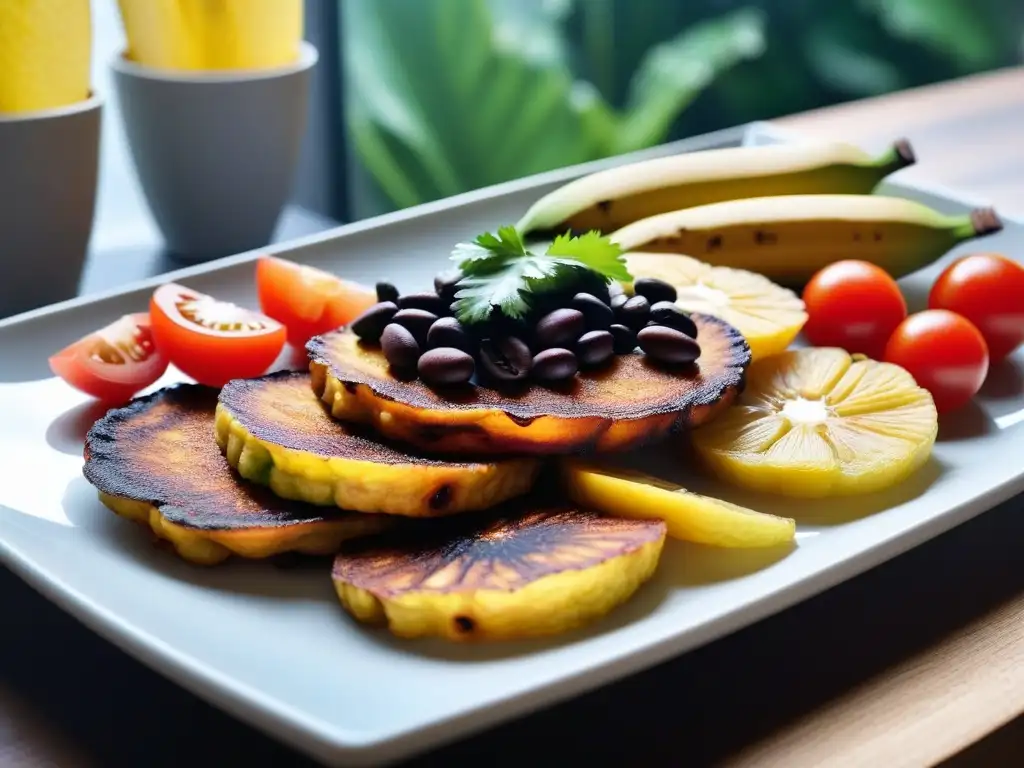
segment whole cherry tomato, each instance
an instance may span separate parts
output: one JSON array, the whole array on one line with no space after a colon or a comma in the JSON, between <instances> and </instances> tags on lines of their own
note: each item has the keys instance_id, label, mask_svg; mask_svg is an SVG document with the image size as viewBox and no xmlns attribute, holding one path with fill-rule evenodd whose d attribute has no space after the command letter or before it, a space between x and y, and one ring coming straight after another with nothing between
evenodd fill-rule
<instances>
[{"instance_id":1,"label":"whole cherry tomato","mask_svg":"<svg viewBox=\"0 0 1024 768\"><path fill-rule=\"evenodd\" d=\"M934 309L946 309L964 316L978 328L987 343L991 362L999 362L1013 352L1024 340L1024 266L1002 255L991 253L977 253L960 258L944 270L929 293L928 306Z\"/></svg>"},{"instance_id":2,"label":"whole cherry tomato","mask_svg":"<svg viewBox=\"0 0 1024 768\"><path fill-rule=\"evenodd\" d=\"M802 331L813 345L840 347L851 353L862 353L874 359L881 359L890 335L907 315L907 307L896 281L881 268L866 261L854 260L842 260L834 263L817 272L804 289L803 296L809 318Z\"/></svg>"},{"instance_id":3,"label":"whole cherry tomato","mask_svg":"<svg viewBox=\"0 0 1024 768\"><path fill-rule=\"evenodd\" d=\"M931 393L938 413L947 412L964 406L978 392L988 373L989 355L986 343L979 330L963 316L947 310L926 310L909 316L894 332L885 349L884 360L900 366L909 372L919 385Z\"/></svg>"}]
</instances>

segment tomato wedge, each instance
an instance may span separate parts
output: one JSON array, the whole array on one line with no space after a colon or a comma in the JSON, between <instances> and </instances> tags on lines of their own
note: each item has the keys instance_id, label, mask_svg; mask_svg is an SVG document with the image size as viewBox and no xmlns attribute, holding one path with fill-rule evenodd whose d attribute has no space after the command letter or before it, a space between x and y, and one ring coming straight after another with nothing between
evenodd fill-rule
<instances>
[{"instance_id":1,"label":"tomato wedge","mask_svg":"<svg viewBox=\"0 0 1024 768\"><path fill-rule=\"evenodd\" d=\"M169 361L155 344L149 315L144 312L124 316L104 327L87 335L48 358L51 370L71 386L105 403L118 405L128 401L137 392L152 384L165 373Z\"/></svg>"},{"instance_id":2,"label":"tomato wedge","mask_svg":"<svg viewBox=\"0 0 1024 768\"><path fill-rule=\"evenodd\" d=\"M174 365L200 383L218 387L235 378L251 378L263 374L284 348L286 334L284 326L261 313L197 292L175 283L168 283L155 290L150 302L153 332L156 343Z\"/></svg>"},{"instance_id":3,"label":"tomato wedge","mask_svg":"<svg viewBox=\"0 0 1024 768\"><path fill-rule=\"evenodd\" d=\"M262 312L286 326L288 343L302 348L311 337L328 332L348 323L377 301L375 290L360 284L344 280L324 271L271 256L263 256L257 261L256 274L257 291Z\"/></svg>"}]
</instances>

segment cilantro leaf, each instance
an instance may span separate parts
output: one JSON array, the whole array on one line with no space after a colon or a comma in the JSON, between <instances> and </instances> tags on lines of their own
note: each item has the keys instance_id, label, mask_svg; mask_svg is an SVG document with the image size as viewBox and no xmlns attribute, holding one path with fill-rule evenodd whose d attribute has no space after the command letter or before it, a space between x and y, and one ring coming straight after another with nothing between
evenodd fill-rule
<instances>
[{"instance_id":1,"label":"cilantro leaf","mask_svg":"<svg viewBox=\"0 0 1024 768\"><path fill-rule=\"evenodd\" d=\"M595 231L576 237L567 234L558 236L544 253L533 253L527 249L515 227L506 226L498 229L497 235L486 233L477 237L473 243L457 245L450 256L465 276L459 281L453 311L460 322L469 325L485 322L491 317L495 307L509 319L522 319L530 310L532 298L543 293L567 289L590 273L597 273L607 280L631 280L620 247Z\"/></svg>"},{"instance_id":2,"label":"cilantro leaf","mask_svg":"<svg viewBox=\"0 0 1024 768\"><path fill-rule=\"evenodd\" d=\"M547 254L553 256L569 257L609 279L624 281L633 280L622 257L622 248L602 235L595 229L583 235L574 238L567 234L559 235L547 250Z\"/></svg>"}]
</instances>

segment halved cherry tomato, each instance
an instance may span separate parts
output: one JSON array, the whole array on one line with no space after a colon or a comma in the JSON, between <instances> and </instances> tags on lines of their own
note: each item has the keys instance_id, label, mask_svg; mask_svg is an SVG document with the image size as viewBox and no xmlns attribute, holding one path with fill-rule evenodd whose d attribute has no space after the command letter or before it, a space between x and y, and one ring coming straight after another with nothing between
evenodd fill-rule
<instances>
[{"instance_id":1,"label":"halved cherry tomato","mask_svg":"<svg viewBox=\"0 0 1024 768\"><path fill-rule=\"evenodd\" d=\"M928 307L936 309L946 309L964 316L976 326L986 340L992 364L1001 361L1015 350L1024 340L1024 266L1002 255L991 253L977 253L958 259L943 271L929 294Z\"/></svg>"},{"instance_id":2,"label":"halved cherry tomato","mask_svg":"<svg viewBox=\"0 0 1024 768\"><path fill-rule=\"evenodd\" d=\"M339 278L321 270L270 256L263 256L257 261L256 278L258 296L262 311L286 326L288 342L302 348L311 337L328 332L348 323L377 301L375 291L365 286Z\"/></svg>"},{"instance_id":3,"label":"halved cherry tomato","mask_svg":"<svg viewBox=\"0 0 1024 768\"><path fill-rule=\"evenodd\" d=\"M220 300L170 282L158 288L151 297L150 308L154 337L157 345L175 366L198 382L212 386L221 386L231 379L256 377L264 373L279 355L284 346L286 336L285 329L280 323L260 313Z\"/></svg>"},{"instance_id":4,"label":"halved cherry tomato","mask_svg":"<svg viewBox=\"0 0 1024 768\"><path fill-rule=\"evenodd\" d=\"M165 373L169 360L155 345L149 316L146 312L123 316L112 323L87 335L48 358L51 370L73 387L105 403L113 405L125 403L137 392L152 384Z\"/></svg>"},{"instance_id":5,"label":"halved cherry tomato","mask_svg":"<svg viewBox=\"0 0 1024 768\"><path fill-rule=\"evenodd\" d=\"M804 289L803 295L808 319L803 329L804 334L813 345L839 347L851 353L860 353L877 360L881 359L890 335L907 315L907 305L895 280L880 267L865 261L843 260L831 264L815 274Z\"/></svg>"},{"instance_id":6,"label":"halved cherry tomato","mask_svg":"<svg viewBox=\"0 0 1024 768\"><path fill-rule=\"evenodd\" d=\"M968 320L962 316L946 310L926 310L909 316L894 332L886 347L884 359L907 370L919 385L931 393L938 412L948 412L964 406L981 388L989 370L989 353L984 339L978 329Z\"/></svg>"}]
</instances>

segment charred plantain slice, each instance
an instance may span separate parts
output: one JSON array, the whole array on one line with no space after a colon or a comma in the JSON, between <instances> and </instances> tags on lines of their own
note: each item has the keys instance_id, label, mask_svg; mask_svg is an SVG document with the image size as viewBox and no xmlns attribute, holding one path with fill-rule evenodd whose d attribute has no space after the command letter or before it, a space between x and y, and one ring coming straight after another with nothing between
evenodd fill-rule
<instances>
[{"instance_id":1,"label":"charred plantain slice","mask_svg":"<svg viewBox=\"0 0 1024 768\"><path fill-rule=\"evenodd\" d=\"M350 331L340 330L312 339L307 346L314 389L337 419L369 423L383 435L424 449L452 454L561 454L588 450L602 452L635 448L676 431L706 423L734 401L750 361L750 348L738 330L714 317L694 314L702 353L696 364L671 368L658 365L640 353L616 356L606 368L582 373L562 388L532 386L514 394L474 385L454 391L436 391L419 381L405 381L392 376L381 350L365 345Z\"/></svg>"},{"instance_id":2,"label":"charred plantain slice","mask_svg":"<svg viewBox=\"0 0 1024 768\"><path fill-rule=\"evenodd\" d=\"M150 527L156 536L171 543L182 558L200 564L215 564L234 554L249 558L261 558L289 551L323 555L334 554L344 540L385 530L391 518L317 507L283 500L264 488L238 479L214 442L214 415L217 402L217 389L189 384L166 388L110 411L93 425L86 437L84 475L98 490L103 503L116 513Z\"/></svg>"},{"instance_id":3,"label":"charred plantain slice","mask_svg":"<svg viewBox=\"0 0 1024 768\"><path fill-rule=\"evenodd\" d=\"M539 461L527 457L491 462L445 461L413 455L369 435L363 428L343 424L332 418L313 391L307 372L278 372L261 378L230 381L222 390L217 408L216 439L231 465L246 479L266 485L281 497L364 512L425 517L485 509L529 491L539 470Z\"/></svg>"},{"instance_id":4,"label":"charred plantain slice","mask_svg":"<svg viewBox=\"0 0 1024 768\"><path fill-rule=\"evenodd\" d=\"M360 621L386 625L394 635L405 638L437 636L456 641L499 641L545 636L576 629L604 615L629 598L655 571L667 533L662 521L618 519L570 507L529 506L521 503L496 512L465 516L425 525L422 533L405 532L379 544L369 539L336 556L333 571L334 584L344 608Z\"/></svg>"}]
</instances>

